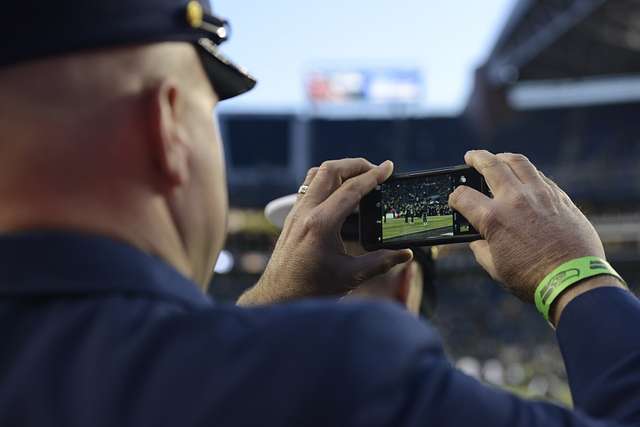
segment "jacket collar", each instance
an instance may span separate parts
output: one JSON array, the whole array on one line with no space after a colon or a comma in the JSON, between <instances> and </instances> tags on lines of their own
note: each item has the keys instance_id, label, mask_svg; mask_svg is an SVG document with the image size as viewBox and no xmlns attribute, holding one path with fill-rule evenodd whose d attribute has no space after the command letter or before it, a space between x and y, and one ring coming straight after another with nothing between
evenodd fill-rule
<instances>
[{"instance_id":1,"label":"jacket collar","mask_svg":"<svg viewBox=\"0 0 640 427\"><path fill-rule=\"evenodd\" d=\"M26 296L82 295L115 293L140 294L149 297L175 301L190 306L209 306L213 303L195 284L159 258L149 255L125 243L99 236L59 231L0 234L0 296Z\"/></svg>"}]
</instances>

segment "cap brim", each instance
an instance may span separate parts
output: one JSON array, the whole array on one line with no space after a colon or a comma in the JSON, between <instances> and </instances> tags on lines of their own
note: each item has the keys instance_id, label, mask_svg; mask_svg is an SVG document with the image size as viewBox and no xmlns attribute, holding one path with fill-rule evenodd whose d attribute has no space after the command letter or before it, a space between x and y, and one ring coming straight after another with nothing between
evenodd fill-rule
<instances>
[{"instance_id":1,"label":"cap brim","mask_svg":"<svg viewBox=\"0 0 640 427\"><path fill-rule=\"evenodd\" d=\"M279 229L283 228L287 217L297 200L299 194L291 194L272 201L266 206L264 212L265 216L270 223ZM359 240L358 225L358 207L356 210L346 219L341 232L344 238L350 240Z\"/></svg>"},{"instance_id":2,"label":"cap brim","mask_svg":"<svg viewBox=\"0 0 640 427\"><path fill-rule=\"evenodd\" d=\"M274 200L267 205L264 212L265 216L270 223L279 229L283 229L286 218L293 207L297 199L297 194L292 194Z\"/></svg>"},{"instance_id":3,"label":"cap brim","mask_svg":"<svg viewBox=\"0 0 640 427\"><path fill-rule=\"evenodd\" d=\"M207 39L201 39L195 42L197 50L200 56L204 68L220 100L228 99L243 94L254 88L256 84L256 79L252 76L243 68L235 64L220 53L216 45Z\"/></svg>"}]
</instances>

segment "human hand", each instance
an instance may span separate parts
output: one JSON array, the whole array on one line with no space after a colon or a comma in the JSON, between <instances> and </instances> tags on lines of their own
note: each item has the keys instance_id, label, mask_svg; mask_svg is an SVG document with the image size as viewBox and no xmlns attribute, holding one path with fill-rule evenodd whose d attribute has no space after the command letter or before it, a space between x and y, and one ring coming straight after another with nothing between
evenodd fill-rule
<instances>
[{"instance_id":1,"label":"human hand","mask_svg":"<svg viewBox=\"0 0 640 427\"><path fill-rule=\"evenodd\" d=\"M566 261L586 256L605 258L604 249L597 233L591 224L565 193L554 182L547 178L524 156L517 154L493 154L482 150L468 152L465 156L465 162L483 175L494 196L492 199L469 187L461 186L452 193L449 200L451 207L465 216L485 239L470 244L476 259L489 274L522 300L533 303L535 289L542 279L554 269Z\"/></svg>"},{"instance_id":2,"label":"human hand","mask_svg":"<svg viewBox=\"0 0 640 427\"><path fill-rule=\"evenodd\" d=\"M346 159L325 162L318 168L310 169L304 184L308 186L306 194L300 196L285 222L284 227L265 272L256 285L240 297L238 304L249 305L279 302L299 298L317 296L344 295L366 280L387 272L396 265L408 262L413 257L410 250L393 251L382 250L357 256L347 255L340 233L344 221L357 207L361 198L392 175L393 165L389 160L377 167L363 159Z\"/></svg>"},{"instance_id":3,"label":"human hand","mask_svg":"<svg viewBox=\"0 0 640 427\"><path fill-rule=\"evenodd\" d=\"M420 268L416 262L410 262L405 264L397 265L388 273L366 281L360 285L346 296L345 298L357 299L370 298L395 302L399 304L411 313L417 316L420 314L422 304L424 285L421 275Z\"/></svg>"}]
</instances>

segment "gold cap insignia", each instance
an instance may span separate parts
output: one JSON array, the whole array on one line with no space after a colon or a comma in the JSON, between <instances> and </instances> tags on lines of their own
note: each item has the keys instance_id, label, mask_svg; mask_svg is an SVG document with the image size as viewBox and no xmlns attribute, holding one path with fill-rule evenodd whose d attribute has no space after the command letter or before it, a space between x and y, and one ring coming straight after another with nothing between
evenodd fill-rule
<instances>
[{"instance_id":1,"label":"gold cap insignia","mask_svg":"<svg viewBox=\"0 0 640 427\"><path fill-rule=\"evenodd\" d=\"M204 15L204 11L202 5L196 0L192 0L187 4L186 13L186 18L189 25L194 28L200 28L203 24Z\"/></svg>"}]
</instances>

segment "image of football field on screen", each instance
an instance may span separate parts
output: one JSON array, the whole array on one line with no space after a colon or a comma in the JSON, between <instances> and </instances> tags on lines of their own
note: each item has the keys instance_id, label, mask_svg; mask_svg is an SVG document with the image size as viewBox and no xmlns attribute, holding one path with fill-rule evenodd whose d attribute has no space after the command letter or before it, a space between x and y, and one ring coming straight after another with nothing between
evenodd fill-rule
<instances>
[{"instance_id":1,"label":"image of football field on screen","mask_svg":"<svg viewBox=\"0 0 640 427\"><path fill-rule=\"evenodd\" d=\"M450 175L442 176L420 177L396 181L382 186L382 213L382 238L385 243L399 243L411 241L432 239L453 236L453 215L448 203L448 199L453 187Z\"/></svg>"},{"instance_id":2,"label":"image of football field on screen","mask_svg":"<svg viewBox=\"0 0 640 427\"><path fill-rule=\"evenodd\" d=\"M387 218L386 222L383 221L383 240L388 241L392 239L404 236L408 236L412 239L432 238L453 235L453 215L442 215L438 216L427 217L426 221L420 218L414 218L414 222L405 222L405 218Z\"/></svg>"}]
</instances>

